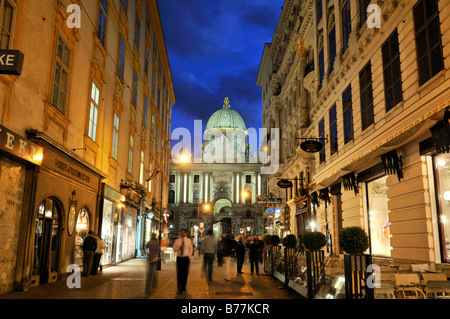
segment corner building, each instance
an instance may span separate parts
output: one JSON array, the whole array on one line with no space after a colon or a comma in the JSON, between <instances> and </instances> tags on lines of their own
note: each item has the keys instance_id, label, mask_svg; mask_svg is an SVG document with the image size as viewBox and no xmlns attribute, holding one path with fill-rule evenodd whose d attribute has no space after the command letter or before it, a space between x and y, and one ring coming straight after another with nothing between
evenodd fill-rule
<instances>
[{"instance_id":1,"label":"corner building","mask_svg":"<svg viewBox=\"0 0 450 319\"><path fill-rule=\"evenodd\" d=\"M164 207L167 200L160 192L162 182L167 186L167 169L162 168L163 158L168 154L163 142L169 134L171 109L175 101L169 65L156 1L134 0L101 0L78 2L69 10L74 1L64 0L34 1L6 0L1 2L0 23L4 31L0 45L1 50L19 50L24 56L22 69L14 74L5 74L4 69L0 70L0 242L0 294L16 290L28 290L38 285L64 279L69 274L68 266L74 264L82 266L82 243L90 229L97 233L106 241L102 262L104 266L135 257L143 246L145 231L156 231L159 220L146 221L146 212ZM155 167L164 171L150 184L145 181Z\"/></svg>"},{"instance_id":2,"label":"corner building","mask_svg":"<svg viewBox=\"0 0 450 319\"><path fill-rule=\"evenodd\" d=\"M370 237L370 254L378 257L444 264L449 262L449 186L450 159L449 152L450 60L450 19L449 1L384 1L367 14L366 10L372 2L351 0L339 1L294 1L286 0L271 45L272 72L270 82L273 93L264 115L272 126L281 129L280 154L281 164L279 172L269 180L269 191L278 192L276 184L278 178L297 179L303 182L284 199L290 209L291 233L300 234L312 230L324 232L329 240L326 250L328 254L343 254L338 242L339 230L349 226L362 226ZM305 152L300 145L307 139L321 141L323 148L317 152Z\"/></svg>"}]
</instances>

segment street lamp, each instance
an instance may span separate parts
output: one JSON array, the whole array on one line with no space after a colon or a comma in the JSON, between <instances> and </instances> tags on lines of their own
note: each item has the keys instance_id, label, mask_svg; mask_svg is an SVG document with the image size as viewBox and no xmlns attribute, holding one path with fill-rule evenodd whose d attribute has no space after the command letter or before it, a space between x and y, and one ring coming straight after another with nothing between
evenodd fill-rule
<instances>
[{"instance_id":1,"label":"street lamp","mask_svg":"<svg viewBox=\"0 0 450 319\"><path fill-rule=\"evenodd\" d=\"M210 205L210 204L205 202L203 205L201 205L200 201L198 204L197 214L197 218L200 229L202 228L200 224L200 206L201 206L203 206L203 210L205 211L209 211L211 206ZM201 236L203 236L203 229L201 232Z\"/></svg>"},{"instance_id":2,"label":"street lamp","mask_svg":"<svg viewBox=\"0 0 450 319\"><path fill-rule=\"evenodd\" d=\"M161 235L162 231L161 229L162 225L162 221L163 199L163 191L165 168L165 147L167 142L174 141L178 141L182 143L183 145L183 150L187 149L186 148L182 140L178 139L168 139L163 142L162 147L162 152L163 154L161 172L162 172L161 179L160 205L159 210L159 242L161 246L162 234ZM187 163L188 161L188 157L184 152L183 155L181 155L180 159L182 163ZM161 270L161 258L160 258L157 263L157 270Z\"/></svg>"}]
</instances>

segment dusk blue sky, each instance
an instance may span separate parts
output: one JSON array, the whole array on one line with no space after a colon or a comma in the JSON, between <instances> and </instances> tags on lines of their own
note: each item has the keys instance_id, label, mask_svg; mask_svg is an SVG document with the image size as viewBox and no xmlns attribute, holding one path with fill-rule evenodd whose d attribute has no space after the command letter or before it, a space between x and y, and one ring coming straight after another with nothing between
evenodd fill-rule
<instances>
[{"instance_id":1,"label":"dusk blue sky","mask_svg":"<svg viewBox=\"0 0 450 319\"><path fill-rule=\"evenodd\" d=\"M229 97L231 108L239 112L244 119L248 128L252 127L258 130L262 125L262 113L261 88L256 85L257 77L265 43L270 43L277 26L284 0L158 0L160 14L171 71L176 100L172 112L172 130L179 127L188 128L193 136L194 120L202 120L204 129L211 114L222 107L224 98Z\"/></svg>"}]
</instances>

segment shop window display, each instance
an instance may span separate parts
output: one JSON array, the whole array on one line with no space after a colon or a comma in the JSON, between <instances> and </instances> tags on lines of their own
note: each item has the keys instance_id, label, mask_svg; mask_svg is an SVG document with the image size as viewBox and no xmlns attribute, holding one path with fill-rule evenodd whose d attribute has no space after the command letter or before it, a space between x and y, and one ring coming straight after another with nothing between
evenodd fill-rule
<instances>
[{"instance_id":1,"label":"shop window display","mask_svg":"<svg viewBox=\"0 0 450 319\"><path fill-rule=\"evenodd\" d=\"M83 208L79 211L77 219L76 228L75 244L74 259L74 263L81 266L83 263L83 250L82 248L84 240L87 237L89 229L89 216L87 210Z\"/></svg>"},{"instance_id":2,"label":"shop window display","mask_svg":"<svg viewBox=\"0 0 450 319\"><path fill-rule=\"evenodd\" d=\"M368 215L370 231L371 246L372 254L374 255L387 256L391 256L390 235L389 228L390 224L388 210L388 201L387 192L388 188L386 184L387 176L383 177L367 183L368 209Z\"/></svg>"},{"instance_id":3,"label":"shop window display","mask_svg":"<svg viewBox=\"0 0 450 319\"><path fill-rule=\"evenodd\" d=\"M443 258L445 262L450 262L450 192L450 154L442 154L434 157L435 176L437 189L436 189L439 205L439 211L440 231L442 252Z\"/></svg>"}]
</instances>

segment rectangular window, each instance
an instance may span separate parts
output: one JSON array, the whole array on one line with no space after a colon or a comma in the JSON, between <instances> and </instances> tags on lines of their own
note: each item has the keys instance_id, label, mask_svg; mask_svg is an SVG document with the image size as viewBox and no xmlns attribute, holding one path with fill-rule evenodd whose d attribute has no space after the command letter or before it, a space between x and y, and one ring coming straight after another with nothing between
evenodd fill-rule
<instances>
[{"instance_id":1,"label":"rectangular window","mask_svg":"<svg viewBox=\"0 0 450 319\"><path fill-rule=\"evenodd\" d=\"M133 84L133 90L132 101L132 105L135 107L133 108L137 108L137 100L138 82L138 76L136 71L134 71Z\"/></svg>"},{"instance_id":2,"label":"rectangular window","mask_svg":"<svg viewBox=\"0 0 450 319\"><path fill-rule=\"evenodd\" d=\"M169 183L175 183L175 175L170 175L169 178Z\"/></svg>"},{"instance_id":3,"label":"rectangular window","mask_svg":"<svg viewBox=\"0 0 450 319\"><path fill-rule=\"evenodd\" d=\"M139 49L140 37L140 20L138 16L136 16L135 27L135 42L137 49Z\"/></svg>"},{"instance_id":4,"label":"rectangular window","mask_svg":"<svg viewBox=\"0 0 450 319\"><path fill-rule=\"evenodd\" d=\"M17 6L17 0L1 0L0 3L1 4L0 9L0 24L1 28L0 41L0 49L10 49L11 47L15 17L16 10Z\"/></svg>"},{"instance_id":5,"label":"rectangular window","mask_svg":"<svg viewBox=\"0 0 450 319\"><path fill-rule=\"evenodd\" d=\"M143 120L143 124L146 128L147 124L147 119L148 105L148 101L147 96L144 95L144 107Z\"/></svg>"},{"instance_id":6,"label":"rectangular window","mask_svg":"<svg viewBox=\"0 0 450 319\"><path fill-rule=\"evenodd\" d=\"M118 115L115 112L114 115L113 130L112 149L112 156L116 161L117 159L118 153L118 149L119 129L119 124L120 120Z\"/></svg>"},{"instance_id":7,"label":"rectangular window","mask_svg":"<svg viewBox=\"0 0 450 319\"><path fill-rule=\"evenodd\" d=\"M98 26L97 35L99 39L103 46L105 46L106 30L107 9L107 5L108 1L106 0L100 0L99 3L99 7Z\"/></svg>"},{"instance_id":8,"label":"rectangular window","mask_svg":"<svg viewBox=\"0 0 450 319\"><path fill-rule=\"evenodd\" d=\"M60 35L58 35L56 51L55 68L53 83L52 104L63 114L65 114L66 108L68 85L70 69L71 50L65 42Z\"/></svg>"},{"instance_id":9,"label":"rectangular window","mask_svg":"<svg viewBox=\"0 0 450 319\"><path fill-rule=\"evenodd\" d=\"M316 0L317 17L317 23L318 25L323 15L323 13L322 0Z\"/></svg>"},{"instance_id":10,"label":"rectangular window","mask_svg":"<svg viewBox=\"0 0 450 319\"><path fill-rule=\"evenodd\" d=\"M90 107L89 128L88 135L95 143L96 141L97 128L98 120L99 97L100 93L99 90L95 84L96 83L92 82L91 95L90 103Z\"/></svg>"},{"instance_id":11,"label":"rectangular window","mask_svg":"<svg viewBox=\"0 0 450 319\"><path fill-rule=\"evenodd\" d=\"M364 130L372 124L374 123L373 95L372 87L371 64L370 61L359 74L360 89L361 109L362 130Z\"/></svg>"},{"instance_id":12,"label":"rectangular window","mask_svg":"<svg viewBox=\"0 0 450 319\"><path fill-rule=\"evenodd\" d=\"M151 139L154 140L155 136L155 119L153 114L152 115L151 125L152 127L150 131L151 133Z\"/></svg>"},{"instance_id":13,"label":"rectangular window","mask_svg":"<svg viewBox=\"0 0 450 319\"><path fill-rule=\"evenodd\" d=\"M383 68L384 78L385 92L386 108L386 112L392 109L392 108L403 100L402 89L402 83L400 65L400 59L398 37L398 33L396 29L382 47Z\"/></svg>"},{"instance_id":14,"label":"rectangular window","mask_svg":"<svg viewBox=\"0 0 450 319\"><path fill-rule=\"evenodd\" d=\"M352 97L351 86L349 85L342 95L343 103L343 107L344 129L344 143L348 143L349 141L353 140L353 122L352 101Z\"/></svg>"},{"instance_id":15,"label":"rectangular window","mask_svg":"<svg viewBox=\"0 0 450 319\"><path fill-rule=\"evenodd\" d=\"M246 175L246 182L247 184L252 183L251 175Z\"/></svg>"},{"instance_id":16,"label":"rectangular window","mask_svg":"<svg viewBox=\"0 0 450 319\"><path fill-rule=\"evenodd\" d=\"M330 132L330 149L331 155L338 151L338 147L337 126L337 121L336 104L334 104L329 111L329 122L330 128L329 126Z\"/></svg>"},{"instance_id":17,"label":"rectangular window","mask_svg":"<svg viewBox=\"0 0 450 319\"><path fill-rule=\"evenodd\" d=\"M130 134L129 141L129 146L128 163L128 173L132 174L133 159L134 145L134 137L131 135Z\"/></svg>"},{"instance_id":18,"label":"rectangular window","mask_svg":"<svg viewBox=\"0 0 450 319\"><path fill-rule=\"evenodd\" d=\"M199 175L194 175L194 183L199 183Z\"/></svg>"},{"instance_id":19,"label":"rectangular window","mask_svg":"<svg viewBox=\"0 0 450 319\"><path fill-rule=\"evenodd\" d=\"M325 72L324 67L325 69L324 54L324 48L322 47L319 53L319 88L321 88L323 83L323 80Z\"/></svg>"},{"instance_id":20,"label":"rectangular window","mask_svg":"<svg viewBox=\"0 0 450 319\"><path fill-rule=\"evenodd\" d=\"M367 8L369 5L371 1L372 0L359 0L360 14L360 26L361 28L366 21L367 19Z\"/></svg>"},{"instance_id":21,"label":"rectangular window","mask_svg":"<svg viewBox=\"0 0 450 319\"><path fill-rule=\"evenodd\" d=\"M346 0L342 8L342 24L343 44L343 51L345 52L348 48L348 43L351 31L351 17L350 4L350 0Z\"/></svg>"},{"instance_id":22,"label":"rectangular window","mask_svg":"<svg viewBox=\"0 0 450 319\"><path fill-rule=\"evenodd\" d=\"M144 68L144 72L148 79L149 65L149 60L150 52L148 47L146 45L145 48L145 53Z\"/></svg>"},{"instance_id":23,"label":"rectangular window","mask_svg":"<svg viewBox=\"0 0 450 319\"><path fill-rule=\"evenodd\" d=\"M127 11L127 0L121 0L121 3L123 8L126 13Z\"/></svg>"},{"instance_id":24,"label":"rectangular window","mask_svg":"<svg viewBox=\"0 0 450 319\"><path fill-rule=\"evenodd\" d=\"M439 17L438 2L437 0L421 0L414 8L415 34L417 50L419 75L419 82L421 86L442 70L444 69Z\"/></svg>"},{"instance_id":25,"label":"rectangular window","mask_svg":"<svg viewBox=\"0 0 450 319\"><path fill-rule=\"evenodd\" d=\"M145 158L144 153L145 152L141 151L140 156L140 169L139 178L139 182L142 186L144 183L144 160Z\"/></svg>"},{"instance_id":26,"label":"rectangular window","mask_svg":"<svg viewBox=\"0 0 450 319\"><path fill-rule=\"evenodd\" d=\"M118 75L119 79L123 82L124 72L125 54L125 43L123 39L122 35L120 35L119 46L119 52L118 71Z\"/></svg>"},{"instance_id":27,"label":"rectangular window","mask_svg":"<svg viewBox=\"0 0 450 319\"><path fill-rule=\"evenodd\" d=\"M334 25L330 33L329 34L329 59L330 64L329 66L330 70L330 74L332 72L334 68L334 64L336 55L336 36L335 27Z\"/></svg>"},{"instance_id":28,"label":"rectangular window","mask_svg":"<svg viewBox=\"0 0 450 319\"><path fill-rule=\"evenodd\" d=\"M325 130L324 119L322 119L319 123L319 136L320 142L321 142L323 147L322 148L320 151L319 156L319 162L320 164L324 162L325 162L326 157L325 154Z\"/></svg>"}]
</instances>

